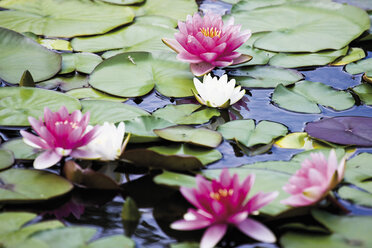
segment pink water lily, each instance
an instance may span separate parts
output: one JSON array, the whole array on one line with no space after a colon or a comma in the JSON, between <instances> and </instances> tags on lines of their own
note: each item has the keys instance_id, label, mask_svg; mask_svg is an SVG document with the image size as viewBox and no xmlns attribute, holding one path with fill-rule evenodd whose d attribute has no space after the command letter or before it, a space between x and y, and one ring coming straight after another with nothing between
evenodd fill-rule
<instances>
[{"instance_id":1,"label":"pink water lily","mask_svg":"<svg viewBox=\"0 0 372 248\"><path fill-rule=\"evenodd\" d=\"M200 246L202 248L214 247L222 238L226 232L228 225L232 225L236 227L245 234L250 237L257 240L271 243L277 241L274 235L269 229L259 222L247 216L256 211L269 203L277 197L278 192L265 193L261 192L248 199L247 196L254 183L255 178L254 174L248 175L241 185L237 174L232 175L231 177L227 169L223 169L220 175L220 178L209 181L200 175L196 177L197 188L192 188L180 187L181 194L198 209L189 209L185 215L183 220L179 220L171 224L172 229L185 230L191 230L207 228L202 238Z\"/></svg>"},{"instance_id":2,"label":"pink water lily","mask_svg":"<svg viewBox=\"0 0 372 248\"><path fill-rule=\"evenodd\" d=\"M185 23L180 21L178 23L178 27L180 32L175 34L175 39L162 38L163 42L178 53L177 58L182 61L190 63L190 69L194 75L199 76L206 74L216 67L224 67L235 64L243 63L250 60L252 57L248 55L243 55L235 51L238 48L248 40L251 35L251 31L247 30L240 33L241 25L234 25L234 20L232 17L225 25L223 22L221 16L207 12L202 18L199 14L195 14L192 16L188 15Z\"/></svg>"},{"instance_id":3,"label":"pink water lily","mask_svg":"<svg viewBox=\"0 0 372 248\"><path fill-rule=\"evenodd\" d=\"M289 183L284 186L283 190L292 195L288 198L281 201L281 203L295 207L311 205L316 203L322 199L340 182L341 182L344 176L345 164L345 159L344 157L338 165L335 151L331 150L327 161L323 153L310 153L311 159L306 159L302 164L300 169L290 178Z\"/></svg>"},{"instance_id":4,"label":"pink water lily","mask_svg":"<svg viewBox=\"0 0 372 248\"><path fill-rule=\"evenodd\" d=\"M100 127L98 126L94 127L91 131L86 132L86 128L88 124L90 115L87 113L82 115L81 111L77 110L70 114L65 106L62 106L58 112L53 112L48 108L44 108L44 122L41 117L39 120L32 117L27 118L34 131L40 136L36 136L23 130L22 129L21 134L25 143L33 147L44 150L34 161L34 167L38 169L42 169L50 167L60 161L63 156L69 156L77 158L93 158L98 157L98 155L79 148L88 144L91 140L95 138Z\"/></svg>"}]
</instances>

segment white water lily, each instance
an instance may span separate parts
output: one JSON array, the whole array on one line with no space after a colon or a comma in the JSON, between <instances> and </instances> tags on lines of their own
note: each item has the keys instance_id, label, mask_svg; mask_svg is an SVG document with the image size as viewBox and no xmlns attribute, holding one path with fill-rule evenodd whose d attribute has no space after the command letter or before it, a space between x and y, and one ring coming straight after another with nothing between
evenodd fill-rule
<instances>
[{"instance_id":1,"label":"white water lily","mask_svg":"<svg viewBox=\"0 0 372 248\"><path fill-rule=\"evenodd\" d=\"M99 155L99 159L105 161L116 160L122 153L125 147L124 143L125 143L124 139L125 131L125 124L121 121L117 127L112 123L104 122L104 124L100 127L100 131L99 135L88 144L84 148Z\"/></svg>"},{"instance_id":2,"label":"white water lily","mask_svg":"<svg viewBox=\"0 0 372 248\"><path fill-rule=\"evenodd\" d=\"M239 101L245 94L245 89L241 90L241 86L235 87L236 83L235 79L228 80L226 73L218 79L216 76L212 78L209 74L204 76L203 83L196 78L194 78L194 84L197 92L193 92L198 102L202 104L210 107L219 108L226 108L235 103Z\"/></svg>"}]
</instances>

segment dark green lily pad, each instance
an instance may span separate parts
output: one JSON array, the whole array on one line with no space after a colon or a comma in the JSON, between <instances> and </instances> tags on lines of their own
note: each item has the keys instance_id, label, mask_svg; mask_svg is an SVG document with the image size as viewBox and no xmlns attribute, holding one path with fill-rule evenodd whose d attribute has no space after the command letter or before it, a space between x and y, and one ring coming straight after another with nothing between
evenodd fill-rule
<instances>
[{"instance_id":1,"label":"dark green lily pad","mask_svg":"<svg viewBox=\"0 0 372 248\"><path fill-rule=\"evenodd\" d=\"M14 157L13 152L12 152L8 150L0 149L0 170L3 170L12 166L14 162Z\"/></svg>"},{"instance_id":2,"label":"dark green lily pad","mask_svg":"<svg viewBox=\"0 0 372 248\"><path fill-rule=\"evenodd\" d=\"M32 1L26 0L6 0L0 2L0 7L10 9L12 11L0 11L0 26L5 27L20 32L31 32L40 35L55 37L69 37L105 33L114 28L131 22L135 16L131 8L125 7L99 4L91 1L82 1L66 0L62 1L54 0L36 0Z\"/></svg>"},{"instance_id":3,"label":"dark green lily pad","mask_svg":"<svg viewBox=\"0 0 372 248\"><path fill-rule=\"evenodd\" d=\"M357 62L348 64L345 68L346 72L350 73L351 74L357 74L372 71L372 58L367 58L369 59L365 59L358 61Z\"/></svg>"},{"instance_id":4,"label":"dark green lily pad","mask_svg":"<svg viewBox=\"0 0 372 248\"><path fill-rule=\"evenodd\" d=\"M28 70L31 74L35 82L36 82L48 79L55 75L61 68L61 56L58 54L48 50L31 39L13 31L0 27L0 78L12 84L18 84L24 72ZM0 11L0 24L2 20L1 14L9 11Z\"/></svg>"},{"instance_id":5,"label":"dark green lily pad","mask_svg":"<svg viewBox=\"0 0 372 248\"><path fill-rule=\"evenodd\" d=\"M239 76L235 76L235 78L238 84L244 87L263 88L275 88L278 84L289 85L304 79L303 75L296 71L279 68L268 66L255 66L253 67L248 67L238 70ZM233 70L229 74L233 76L235 74Z\"/></svg>"},{"instance_id":6,"label":"dark green lily pad","mask_svg":"<svg viewBox=\"0 0 372 248\"><path fill-rule=\"evenodd\" d=\"M79 88L77 89L73 89L67 92L66 93L66 94L76 98L78 99L93 100L102 100L118 102L124 102L129 99L126 98L113 96L103 93L92 88Z\"/></svg>"},{"instance_id":7,"label":"dark green lily pad","mask_svg":"<svg viewBox=\"0 0 372 248\"><path fill-rule=\"evenodd\" d=\"M92 125L99 124L103 124L105 121L113 123L117 123L123 121L135 119L136 117L143 116L149 116L149 113L139 108L130 105L117 102L108 101L100 100L81 100L82 108L82 113L90 112L90 124Z\"/></svg>"},{"instance_id":8,"label":"dark green lily pad","mask_svg":"<svg viewBox=\"0 0 372 248\"><path fill-rule=\"evenodd\" d=\"M0 108L1 112L0 117L0 125L7 126L28 126L30 125L27 118L30 116L37 118L43 116L43 112L45 107L51 108L50 109L55 112L64 104L70 112L82 108L78 100L74 98L58 92L35 88L21 87L0 87Z\"/></svg>"},{"instance_id":9,"label":"dark green lily pad","mask_svg":"<svg viewBox=\"0 0 372 248\"><path fill-rule=\"evenodd\" d=\"M156 117L152 116L139 116L141 117L134 118L125 122L126 127L126 131L127 133L131 133L130 143L137 143L152 142L160 140L160 138L152 131L155 129L159 129L171 126L174 124L170 122L161 118Z\"/></svg>"},{"instance_id":10,"label":"dark green lily pad","mask_svg":"<svg viewBox=\"0 0 372 248\"><path fill-rule=\"evenodd\" d=\"M183 174L167 171L163 171L163 173L154 177L154 182L158 184L161 184L174 187L178 187L182 186L192 188L192 187L196 187L196 184L195 177Z\"/></svg>"},{"instance_id":11,"label":"dark green lily pad","mask_svg":"<svg viewBox=\"0 0 372 248\"><path fill-rule=\"evenodd\" d=\"M241 143L247 147L262 144L268 144L278 137L283 136L287 134L288 130L284 125L278 123L267 121L263 121L259 122L256 127L254 120L237 120L228 122L218 127L218 131L222 134L225 139L237 140Z\"/></svg>"},{"instance_id":12,"label":"dark green lily pad","mask_svg":"<svg viewBox=\"0 0 372 248\"><path fill-rule=\"evenodd\" d=\"M0 173L0 203L25 203L46 200L63 195L71 191L73 187L68 181L61 177L48 172L35 170L17 169L8 169ZM53 184L53 188L49 186Z\"/></svg>"},{"instance_id":13,"label":"dark green lily pad","mask_svg":"<svg viewBox=\"0 0 372 248\"><path fill-rule=\"evenodd\" d=\"M77 74L72 77L56 77L49 80L38 83L37 86L42 88L49 89L54 89L58 87L63 91L67 91L78 88L87 87L88 85L88 77Z\"/></svg>"},{"instance_id":14,"label":"dark green lily pad","mask_svg":"<svg viewBox=\"0 0 372 248\"><path fill-rule=\"evenodd\" d=\"M202 106L197 104L186 104L176 105L170 104L163 108L156 110L152 115L169 121L176 124L202 124L208 122L212 117L216 116L220 116L220 112L216 109L210 108L206 108L199 110Z\"/></svg>"},{"instance_id":15,"label":"dark green lily pad","mask_svg":"<svg viewBox=\"0 0 372 248\"><path fill-rule=\"evenodd\" d=\"M76 71L81 72L86 74L90 74L98 64L102 62L102 58L99 56L95 54L89 53L63 53L62 56L62 68L59 74L63 74L70 73L76 70Z\"/></svg>"},{"instance_id":16,"label":"dark green lily pad","mask_svg":"<svg viewBox=\"0 0 372 248\"><path fill-rule=\"evenodd\" d=\"M221 142L222 138L221 134L215 131L205 128L196 128L188 126L172 126L161 129L153 130L155 134L164 139L176 142L184 142L192 144L206 147L213 148L217 147Z\"/></svg>"},{"instance_id":17,"label":"dark green lily pad","mask_svg":"<svg viewBox=\"0 0 372 248\"><path fill-rule=\"evenodd\" d=\"M350 117L340 117L326 118L318 121L307 123L305 130L310 136L319 139L339 144L345 145L368 146L372 146L372 129L370 128L372 124L372 117L356 117L352 116Z\"/></svg>"},{"instance_id":18,"label":"dark green lily pad","mask_svg":"<svg viewBox=\"0 0 372 248\"><path fill-rule=\"evenodd\" d=\"M347 54L348 46L338 50L323 51L315 53L279 53L270 58L269 64L273 66L278 66L288 68L294 68L310 66L315 66L326 65L334 61L338 58Z\"/></svg>"},{"instance_id":19,"label":"dark green lily pad","mask_svg":"<svg viewBox=\"0 0 372 248\"><path fill-rule=\"evenodd\" d=\"M1 144L0 147L2 149L12 151L13 154L15 159L26 160L34 160L37 156L39 153L36 149L24 143L23 139L21 138L15 138L7 141Z\"/></svg>"},{"instance_id":20,"label":"dark green lily pad","mask_svg":"<svg viewBox=\"0 0 372 248\"><path fill-rule=\"evenodd\" d=\"M280 107L288 110L296 112L309 113L319 113L321 112L318 106L318 104L338 110L345 110L352 107L355 102L353 96L348 92L340 91L336 90L331 87L318 82L302 81L291 87L287 87L287 88L282 85L278 85L275 90L272 96L272 100Z\"/></svg>"}]
</instances>

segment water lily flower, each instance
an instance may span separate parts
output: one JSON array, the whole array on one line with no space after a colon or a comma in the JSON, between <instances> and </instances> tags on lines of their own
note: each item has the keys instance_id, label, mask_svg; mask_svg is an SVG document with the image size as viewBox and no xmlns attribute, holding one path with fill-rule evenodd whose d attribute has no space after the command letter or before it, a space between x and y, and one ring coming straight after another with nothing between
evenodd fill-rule
<instances>
[{"instance_id":1,"label":"water lily flower","mask_svg":"<svg viewBox=\"0 0 372 248\"><path fill-rule=\"evenodd\" d=\"M116 160L122 153L124 149L123 143L125 132L125 126L124 122L120 122L117 127L112 123L105 122L101 127L100 132L97 137L88 144L82 149L87 149L87 150L99 155L99 159L105 161ZM92 127L88 125L88 130L92 129Z\"/></svg>"},{"instance_id":2,"label":"water lily flower","mask_svg":"<svg viewBox=\"0 0 372 248\"><path fill-rule=\"evenodd\" d=\"M225 67L231 65L243 63L250 60L252 57L248 55L244 55L234 51L247 41L251 35L251 31L247 30L240 33L241 25L234 25L234 19L232 18L225 24L224 24L220 15L209 13L205 14L203 18L197 13L192 16L188 15L185 23L180 21L178 23L178 27L180 32L175 34L175 39L162 38L162 39L165 44L178 53L177 58L182 61L189 62L191 71L194 75L199 76L206 74L216 67Z\"/></svg>"},{"instance_id":3,"label":"water lily flower","mask_svg":"<svg viewBox=\"0 0 372 248\"><path fill-rule=\"evenodd\" d=\"M247 196L254 183L255 178L254 174L248 175L246 179L240 185L237 173L231 177L227 169L223 169L220 175L220 178L209 181L200 175L196 177L197 188L192 188L180 187L181 194L198 209L189 209L185 215L183 220L179 220L171 224L172 229L185 230L191 230L207 228L202 238L200 246L202 248L214 247L222 238L226 232L228 226L232 225L236 227L245 234L250 237L257 240L271 243L277 241L274 235L269 229L259 222L247 216L251 214L269 203L277 197L278 192L265 193L261 192L248 199Z\"/></svg>"},{"instance_id":4,"label":"water lily flower","mask_svg":"<svg viewBox=\"0 0 372 248\"><path fill-rule=\"evenodd\" d=\"M295 207L311 205L316 203L322 199L340 182L341 182L344 176L345 164L345 159L344 157L338 165L335 151L332 149L327 160L322 153L310 153L311 159L306 159L302 164L300 169L289 179L289 183L284 186L283 190L290 194L290 197L281 201L281 203Z\"/></svg>"},{"instance_id":5,"label":"water lily flower","mask_svg":"<svg viewBox=\"0 0 372 248\"><path fill-rule=\"evenodd\" d=\"M35 160L33 165L37 169L44 169L52 166L61 160L62 156L69 156L77 158L94 158L99 157L95 154L80 148L88 143L95 138L99 129L98 125L88 132L86 130L90 117L89 113L82 115L81 111L77 110L70 114L65 106L62 106L57 112L53 112L48 108L44 108L44 122L41 117L39 120L32 117L27 118L34 131L40 136L36 136L23 130L22 129L21 134L25 143L33 147L44 150Z\"/></svg>"},{"instance_id":6,"label":"water lily flower","mask_svg":"<svg viewBox=\"0 0 372 248\"><path fill-rule=\"evenodd\" d=\"M194 95L198 102L202 104L210 107L221 108L226 108L235 103L239 101L245 94L245 89L241 90L241 86L234 87L236 83L235 79L228 80L227 76L225 73L219 80L216 76L212 78L210 74L203 76L203 84L196 78L194 78L194 84L197 92L193 91Z\"/></svg>"}]
</instances>

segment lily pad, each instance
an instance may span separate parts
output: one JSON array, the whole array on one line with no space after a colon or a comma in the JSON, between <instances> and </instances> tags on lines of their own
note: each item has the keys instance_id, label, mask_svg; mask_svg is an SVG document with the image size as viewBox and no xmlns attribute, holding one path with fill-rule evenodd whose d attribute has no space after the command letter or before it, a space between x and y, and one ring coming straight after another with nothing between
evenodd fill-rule
<instances>
[{"instance_id":1,"label":"lily pad","mask_svg":"<svg viewBox=\"0 0 372 248\"><path fill-rule=\"evenodd\" d=\"M254 9L250 11L241 11L233 13L236 23L243 23L243 29L251 29L253 33L262 32L267 33L254 42L254 47L266 50L280 52L317 52L322 50L331 49L337 50L346 46L353 40L358 37L365 31L369 29L370 25L369 17L366 12L358 8L348 5L343 5L336 3L325 1L296 1L288 3L262 8Z\"/></svg>"},{"instance_id":2,"label":"lily pad","mask_svg":"<svg viewBox=\"0 0 372 248\"><path fill-rule=\"evenodd\" d=\"M0 2L0 7L10 9L9 11L0 11L0 26L14 30L18 32L30 32L41 35L56 37L69 37L105 33L114 28L131 22L134 17L134 13L130 8L126 7L98 4L91 1L81 1L67 0L63 1L53 0L4 0Z\"/></svg>"},{"instance_id":3,"label":"lily pad","mask_svg":"<svg viewBox=\"0 0 372 248\"><path fill-rule=\"evenodd\" d=\"M304 79L302 74L294 70L290 70L268 66L255 66L253 67L248 67L240 69L236 72L232 71L229 72L229 75L235 76L237 83L244 87L263 88L275 88L277 85L282 84L286 86L294 83Z\"/></svg>"},{"instance_id":4,"label":"lily pad","mask_svg":"<svg viewBox=\"0 0 372 248\"><path fill-rule=\"evenodd\" d=\"M70 41L65 40L61 39L49 39L37 38L37 42L43 46L51 50L66 51L73 51L72 47L71 46Z\"/></svg>"},{"instance_id":5,"label":"lily pad","mask_svg":"<svg viewBox=\"0 0 372 248\"><path fill-rule=\"evenodd\" d=\"M11 30L0 27L0 78L12 84L18 84L21 78L23 73L27 70L31 73L34 80L36 82L48 79L55 75L61 68L61 56L58 54L48 50L31 39ZM0 24L2 20L1 14L9 11L0 11Z\"/></svg>"},{"instance_id":6,"label":"lily pad","mask_svg":"<svg viewBox=\"0 0 372 248\"><path fill-rule=\"evenodd\" d=\"M90 74L98 64L102 62L102 58L99 56L95 54L89 53L63 53L62 56L62 68L59 74L64 74L72 72L76 70L76 71L88 74Z\"/></svg>"},{"instance_id":7,"label":"lily pad","mask_svg":"<svg viewBox=\"0 0 372 248\"><path fill-rule=\"evenodd\" d=\"M161 38L165 37L172 38L176 32L174 22L169 22L169 18L158 16L137 17L133 24L120 29L114 32L98 36L88 37L74 38L71 43L75 51L96 52L118 49L118 53L133 51L147 51L149 52L161 50L168 50L169 48L162 43ZM108 58L107 54L104 58Z\"/></svg>"},{"instance_id":8,"label":"lily pad","mask_svg":"<svg viewBox=\"0 0 372 248\"><path fill-rule=\"evenodd\" d=\"M347 169L345 173L345 177L346 181L354 184L360 188L361 188L367 191L372 192L371 181L369 181L372 177L372 169L370 165L370 162L372 158L372 154L368 153L361 153L351 159L347 161Z\"/></svg>"},{"instance_id":9,"label":"lily pad","mask_svg":"<svg viewBox=\"0 0 372 248\"><path fill-rule=\"evenodd\" d=\"M39 153L36 149L24 143L23 139L21 138L15 138L7 141L1 144L0 147L2 149L12 151L13 154L15 159L26 160L34 160L37 156Z\"/></svg>"},{"instance_id":10,"label":"lily pad","mask_svg":"<svg viewBox=\"0 0 372 248\"><path fill-rule=\"evenodd\" d=\"M236 65L229 66L229 68L233 68L251 65L265 65L269 62L270 58L276 54L276 53L263 50L252 47L253 41L252 44L248 44L250 41L251 43L252 35L251 38L244 44L236 50L238 52L242 54L246 54L251 56L254 57L250 60L244 63Z\"/></svg>"},{"instance_id":11,"label":"lily pad","mask_svg":"<svg viewBox=\"0 0 372 248\"><path fill-rule=\"evenodd\" d=\"M319 113L321 112L318 106L318 104L338 110L345 110L352 107L355 103L354 99L350 93L336 90L327 85L323 84L319 82L302 81L291 87L287 87L287 88L282 85L278 85L275 90L272 96L272 100L280 107L288 110L296 112L309 113Z\"/></svg>"},{"instance_id":12,"label":"lily pad","mask_svg":"<svg viewBox=\"0 0 372 248\"><path fill-rule=\"evenodd\" d=\"M368 59L361 60L354 63L351 63L347 65L346 64L345 71L351 74L357 74L372 71L372 58L368 58Z\"/></svg>"},{"instance_id":13,"label":"lily pad","mask_svg":"<svg viewBox=\"0 0 372 248\"><path fill-rule=\"evenodd\" d=\"M216 116L220 116L220 112L216 109L210 108L205 108L203 109L201 105L195 104L188 104L176 105L170 104L163 108L157 110L153 112L153 116L157 117L162 118L176 124L202 124L208 122L212 117Z\"/></svg>"},{"instance_id":14,"label":"lily pad","mask_svg":"<svg viewBox=\"0 0 372 248\"><path fill-rule=\"evenodd\" d=\"M284 125L277 123L269 121L261 121L256 126L254 120L250 119L251 120L237 120L231 121L219 126L217 130L222 134L225 139L233 139L237 140L241 143L247 147L249 147L261 144L268 144L278 137L283 136L287 134L288 130Z\"/></svg>"},{"instance_id":15,"label":"lily pad","mask_svg":"<svg viewBox=\"0 0 372 248\"><path fill-rule=\"evenodd\" d=\"M352 90L357 94L361 101L367 105L372 105L372 88L371 84L363 83L353 88Z\"/></svg>"},{"instance_id":16,"label":"lily pad","mask_svg":"<svg viewBox=\"0 0 372 248\"><path fill-rule=\"evenodd\" d=\"M62 93L42 89L23 87L0 87L0 108L1 112L0 117L0 125L7 126L28 126L30 125L27 118L30 116L37 118L43 115L44 108L46 107L50 108L53 112L58 111L63 104L70 112L82 108L78 100Z\"/></svg>"},{"instance_id":17,"label":"lily pad","mask_svg":"<svg viewBox=\"0 0 372 248\"><path fill-rule=\"evenodd\" d=\"M339 144L345 145L368 146L372 146L372 129L370 128L372 124L372 117L353 117L339 117L327 118L314 122L307 123L305 130L310 136L319 139Z\"/></svg>"},{"instance_id":18,"label":"lily pad","mask_svg":"<svg viewBox=\"0 0 372 248\"><path fill-rule=\"evenodd\" d=\"M211 148L215 148L221 143L222 139L221 134L215 131L205 128L196 128L188 126L172 126L161 129L153 130L155 134L164 139L176 142L184 142Z\"/></svg>"},{"instance_id":19,"label":"lily pad","mask_svg":"<svg viewBox=\"0 0 372 248\"><path fill-rule=\"evenodd\" d=\"M14 157L12 152L8 150L0 149L0 170L3 170L12 166L14 162Z\"/></svg>"},{"instance_id":20,"label":"lily pad","mask_svg":"<svg viewBox=\"0 0 372 248\"><path fill-rule=\"evenodd\" d=\"M339 50L331 50L323 51L315 53L279 53L270 58L269 64L273 66L278 66L288 68L294 68L310 66L315 66L326 65L334 61L338 58L347 54L348 46L344 48Z\"/></svg>"},{"instance_id":21,"label":"lily pad","mask_svg":"<svg viewBox=\"0 0 372 248\"><path fill-rule=\"evenodd\" d=\"M163 173L154 177L154 182L158 184L161 184L174 187L178 187L182 186L191 188L197 186L196 184L195 177L187 175L174 172L167 171L163 171Z\"/></svg>"},{"instance_id":22,"label":"lily pad","mask_svg":"<svg viewBox=\"0 0 372 248\"><path fill-rule=\"evenodd\" d=\"M372 207L372 193L355 188L346 186L342 186L338 191L338 195L343 199L352 202L352 203L368 207Z\"/></svg>"},{"instance_id":23,"label":"lily pad","mask_svg":"<svg viewBox=\"0 0 372 248\"><path fill-rule=\"evenodd\" d=\"M146 0L99 0L101 1L114 4L121 5L127 5L138 4L143 2Z\"/></svg>"},{"instance_id":24,"label":"lily pad","mask_svg":"<svg viewBox=\"0 0 372 248\"><path fill-rule=\"evenodd\" d=\"M359 48L350 48L350 49L346 55L342 57L331 63L332 66L337 66L346 65L353 62L358 61L364 58L366 55L363 49Z\"/></svg>"},{"instance_id":25,"label":"lily pad","mask_svg":"<svg viewBox=\"0 0 372 248\"><path fill-rule=\"evenodd\" d=\"M86 87L88 86L88 77L77 74L72 77L56 77L49 80L38 83L37 86L42 88L49 89L54 89L58 87L63 91L68 91L72 89Z\"/></svg>"},{"instance_id":26,"label":"lily pad","mask_svg":"<svg viewBox=\"0 0 372 248\"><path fill-rule=\"evenodd\" d=\"M320 142L309 137L307 133L305 132L295 132L287 135L281 138L274 143L277 146L281 148L290 149L303 149L307 150L312 149L317 149L327 147L329 147Z\"/></svg>"},{"instance_id":27,"label":"lily pad","mask_svg":"<svg viewBox=\"0 0 372 248\"><path fill-rule=\"evenodd\" d=\"M154 133L154 129L159 129L171 126L174 124L170 122L161 118L156 117L152 116L141 116L125 122L126 127L126 131L127 133L131 133L130 143L139 143L159 141L161 139Z\"/></svg>"},{"instance_id":28,"label":"lily pad","mask_svg":"<svg viewBox=\"0 0 372 248\"><path fill-rule=\"evenodd\" d=\"M117 102L124 102L129 99L126 98L113 96L101 92L92 88L79 88L77 89L73 89L67 92L66 93L66 94L76 98L78 99L93 100L103 100Z\"/></svg>"},{"instance_id":29,"label":"lily pad","mask_svg":"<svg viewBox=\"0 0 372 248\"><path fill-rule=\"evenodd\" d=\"M0 173L0 203L27 203L46 200L63 195L71 191L73 187L68 181L63 178L52 173L37 170L15 169L8 169ZM49 186L53 184L53 188Z\"/></svg>"}]
</instances>

